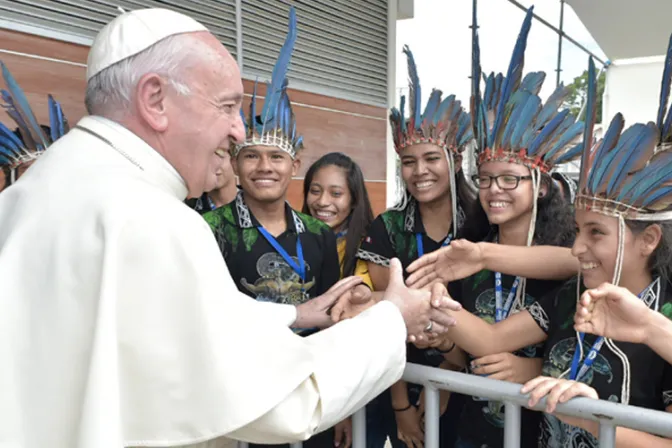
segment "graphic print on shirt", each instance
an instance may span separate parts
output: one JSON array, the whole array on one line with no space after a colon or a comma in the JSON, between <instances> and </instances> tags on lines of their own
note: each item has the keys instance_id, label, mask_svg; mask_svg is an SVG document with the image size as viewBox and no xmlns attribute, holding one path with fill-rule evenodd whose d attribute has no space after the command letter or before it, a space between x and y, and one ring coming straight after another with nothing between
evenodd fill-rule
<instances>
[{"instance_id":1,"label":"graphic print on shirt","mask_svg":"<svg viewBox=\"0 0 672 448\"><path fill-rule=\"evenodd\" d=\"M550 442L549 447L557 446L552 443L564 439L566 448L591 448L597 446L598 442L591 434L577 427L567 425L553 415L544 414L544 418L542 422L540 435L541 439ZM544 362L541 375L557 378L563 377L567 378L576 347L577 337L564 339L554 344ZM612 367L606 358L598 353L592 365L581 379L582 383L591 385L598 374L605 377L607 383L613 383L614 377ZM584 355L590 351L592 344L584 340L582 345ZM618 396L612 394L607 399L616 403L620 401Z\"/></svg>"},{"instance_id":2,"label":"graphic print on shirt","mask_svg":"<svg viewBox=\"0 0 672 448\"><path fill-rule=\"evenodd\" d=\"M243 277L241 280L241 285L256 296L256 300L294 305L298 305L309 299L307 292L315 283L314 278L303 284L298 274L277 252L268 252L260 257L257 262L256 267L259 277L252 285ZM292 256L293 261L298 264L299 261L297 257ZM306 269L310 272L310 267L306 261Z\"/></svg>"},{"instance_id":3,"label":"graphic print on shirt","mask_svg":"<svg viewBox=\"0 0 672 448\"><path fill-rule=\"evenodd\" d=\"M657 410L664 410L668 405L668 396L672 389L672 375L669 370L671 366L645 345L606 340L585 374L580 377L580 381L589 385L597 391L601 399ZM577 293L577 277L567 282L555 293L543 298L537 304L538 308L543 309L549 323L546 327L547 337L542 375L559 378L569 378L578 338L573 327ZM553 415L543 414L540 430L539 446L570 448L598 448L599 441L589 432L577 427L566 425ZM660 287L660 281L654 281L641 296L641 300L653 310L664 314L670 310L670 298ZM581 347L583 351L582 359L588 354L596 341L598 336L586 334ZM581 285L579 295L586 289ZM533 316L541 328L540 322Z\"/></svg>"},{"instance_id":4,"label":"graphic print on shirt","mask_svg":"<svg viewBox=\"0 0 672 448\"><path fill-rule=\"evenodd\" d=\"M473 280L473 290L482 289L484 282L491 282L493 287L485 289L476 297L475 304L475 308L473 314L491 324L495 324L496 306L496 300L494 284L494 274L486 269L474 275ZM498 428L504 428L504 402L492 401L477 397L471 397L475 401L483 402L484 406L481 409L483 416L488 423ZM541 356L543 345L542 343L526 347L512 354L528 358ZM527 308L537 300L529 294L526 294L521 307L519 301L513 303L511 310L511 314L523 309ZM502 292L505 299L508 296L510 289L503 287Z\"/></svg>"}]
</instances>

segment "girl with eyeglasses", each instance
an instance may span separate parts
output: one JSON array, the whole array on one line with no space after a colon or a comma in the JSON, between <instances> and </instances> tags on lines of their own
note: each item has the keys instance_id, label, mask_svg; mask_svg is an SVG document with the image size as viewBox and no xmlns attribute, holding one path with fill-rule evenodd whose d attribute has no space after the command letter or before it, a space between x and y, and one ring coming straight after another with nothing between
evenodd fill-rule
<instances>
[{"instance_id":1,"label":"girl with eyeglasses","mask_svg":"<svg viewBox=\"0 0 672 448\"><path fill-rule=\"evenodd\" d=\"M531 24L532 12L531 7L521 29L507 76L492 74L485 79L485 91L481 97L480 88L481 73L478 63L474 65L472 92L472 120L476 145L475 151L477 172L472 178L478 189L478 198L467 215L463 236L470 241L521 247L540 245L568 247L573 243L574 233L571 211L551 179L550 172L556 166L579 156L581 146L569 144L580 137L581 127L568 112L557 110L567 92L561 85L544 105L538 95L545 77L544 72L533 72L522 78L524 49ZM549 290L561 286L559 281L537 280L484 269L461 281L461 302L465 310L488 323L504 321L511 315L527 308ZM468 397L457 425L458 432L455 446L459 448L484 447L499 447L503 444L504 403L478 397ZM498 351L484 357L467 350L468 362L480 368L467 370L472 373L523 384L541 373L543 344L531 344L512 352ZM536 446L540 414L524 410L521 440L523 447ZM479 56L478 39L474 43L475 57Z\"/></svg>"}]
</instances>

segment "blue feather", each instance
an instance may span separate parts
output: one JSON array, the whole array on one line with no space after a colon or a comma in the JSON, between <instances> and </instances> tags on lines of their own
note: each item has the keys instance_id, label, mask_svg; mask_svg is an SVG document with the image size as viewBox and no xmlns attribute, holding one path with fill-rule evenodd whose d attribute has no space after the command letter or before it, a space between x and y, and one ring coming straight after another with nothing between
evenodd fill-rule
<instances>
[{"instance_id":1,"label":"blue feather","mask_svg":"<svg viewBox=\"0 0 672 448\"><path fill-rule=\"evenodd\" d=\"M556 161L557 164L567 163L580 155L583 148L583 142L581 142L576 145L557 158Z\"/></svg>"},{"instance_id":2,"label":"blue feather","mask_svg":"<svg viewBox=\"0 0 672 448\"><path fill-rule=\"evenodd\" d=\"M400 119L401 129L405 130L406 128L404 112L405 114L405 102L406 98L405 95L402 95L400 101L400 109L399 107Z\"/></svg>"},{"instance_id":3,"label":"blue feather","mask_svg":"<svg viewBox=\"0 0 672 448\"><path fill-rule=\"evenodd\" d=\"M13 109L22 119L16 123L24 122L27 125L25 131L29 132L36 145L41 145L43 149L49 146L43 131L31 109L25 94L16 81L4 63L0 60L0 65L5 83L8 89L7 96L3 91L3 98L11 110Z\"/></svg>"},{"instance_id":4,"label":"blue feather","mask_svg":"<svg viewBox=\"0 0 672 448\"><path fill-rule=\"evenodd\" d=\"M540 132L532 141L528 146L528 154L536 154L539 150L542 144L544 144L548 139L554 135L554 133L557 129L563 122L569 113L569 110L564 110L556 115Z\"/></svg>"},{"instance_id":5,"label":"blue feather","mask_svg":"<svg viewBox=\"0 0 672 448\"><path fill-rule=\"evenodd\" d=\"M557 153L562 151L565 148L575 139L580 136L584 126L583 122L575 122L566 130L561 134L558 140L546 154L545 157L547 160L553 158Z\"/></svg>"},{"instance_id":6,"label":"blue feather","mask_svg":"<svg viewBox=\"0 0 672 448\"><path fill-rule=\"evenodd\" d=\"M672 80L672 35L671 35L668 43L668 47L664 67L661 85L658 114L656 123L658 128L661 132L661 141L668 135L664 131L664 122L670 94L670 88ZM671 114L668 116L668 120Z\"/></svg>"},{"instance_id":7,"label":"blue feather","mask_svg":"<svg viewBox=\"0 0 672 448\"><path fill-rule=\"evenodd\" d=\"M433 124L434 126L438 125L439 121L441 121L447 112L448 112L455 101L455 95L450 95L442 100L437 112L434 117Z\"/></svg>"},{"instance_id":8,"label":"blue feather","mask_svg":"<svg viewBox=\"0 0 672 448\"><path fill-rule=\"evenodd\" d=\"M531 72L526 75L521 83L521 87L519 88L526 90L534 95L538 95L540 91L546 76L545 72Z\"/></svg>"},{"instance_id":9,"label":"blue feather","mask_svg":"<svg viewBox=\"0 0 672 448\"><path fill-rule=\"evenodd\" d=\"M270 86L267 90L263 108L261 114L262 120L266 126L267 121L272 122L272 118L268 116L277 110L277 105L281 98L282 93L286 87L286 78L297 35L297 25L295 8L290 6L289 17L288 32L272 73Z\"/></svg>"},{"instance_id":10,"label":"blue feather","mask_svg":"<svg viewBox=\"0 0 672 448\"><path fill-rule=\"evenodd\" d=\"M634 143L631 151L627 150L632 145L623 138L624 144L616 148L623 154L614 160L615 165L619 167L618 171L611 178L607 186L607 194L613 196L617 191L625 180L626 176L637 169L638 162L642 165L639 169L644 168L643 164L651 158L656 144L659 138L659 133L658 129L652 122L647 125L635 125L631 128L636 128L637 135L633 136Z\"/></svg>"},{"instance_id":11,"label":"blue feather","mask_svg":"<svg viewBox=\"0 0 672 448\"><path fill-rule=\"evenodd\" d=\"M433 89L431 93L423 114L422 117L422 126L424 127L434 122L435 115L438 108L440 104L442 94L441 90Z\"/></svg>"},{"instance_id":12,"label":"blue feather","mask_svg":"<svg viewBox=\"0 0 672 448\"><path fill-rule=\"evenodd\" d=\"M245 133L247 136L248 130L248 129L245 116L243 110L242 106L239 110L241 120L245 129Z\"/></svg>"},{"instance_id":13,"label":"blue feather","mask_svg":"<svg viewBox=\"0 0 672 448\"><path fill-rule=\"evenodd\" d=\"M631 203L634 205L646 195L660 186L672 175L672 171L670 166L672 163L672 153L666 151L657 154L649 163L645 170L641 170L633 175L629 182L625 183L619 191L615 200L627 203Z\"/></svg>"},{"instance_id":14,"label":"blue feather","mask_svg":"<svg viewBox=\"0 0 672 448\"><path fill-rule=\"evenodd\" d=\"M569 95L569 89L560 84L547 100L538 116L535 123L537 128L538 129L545 125L558 110L566 97Z\"/></svg>"},{"instance_id":15,"label":"blue feather","mask_svg":"<svg viewBox=\"0 0 672 448\"><path fill-rule=\"evenodd\" d=\"M588 81L586 101L586 116L584 124L584 131L583 140L584 146L581 160L579 180L579 189L581 190L587 186L591 152L593 144L593 134L596 117L596 91L595 66L592 57L589 57Z\"/></svg>"},{"instance_id":16,"label":"blue feather","mask_svg":"<svg viewBox=\"0 0 672 448\"><path fill-rule=\"evenodd\" d=\"M502 134L502 128L505 117L505 106L520 84L524 62L524 55L533 16L533 12L534 6L531 6L528 10L516 43L511 59L507 73L506 78L503 83L501 99L496 112L495 123L491 132L491 139L495 145L499 141L498 136Z\"/></svg>"},{"instance_id":17,"label":"blue feather","mask_svg":"<svg viewBox=\"0 0 672 448\"><path fill-rule=\"evenodd\" d=\"M406 44L403 48L403 53L406 54L409 74L409 117L413 124L414 129L419 129L421 124L421 88L416 66L413 55L409 47Z\"/></svg>"},{"instance_id":18,"label":"blue feather","mask_svg":"<svg viewBox=\"0 0 672 448\"><path fill-rule=\"evenodd\" d=\"M627 129L621 136L615 148L611 149L605 147L603 138L600 144L595 155L595 161L589 177L590 187L590 191L596 193L600 188L600 186L608 186L606 176L609 169L617 169L612 165L612 161L623 151L623 147L630 148L641 130L637 124ZM624 167L619 167L620 171Z\"/></svg>"},{"instance_id":19,"label":"blue feather","mask_svg":"<svg viewBox=\"0 0 672 448\"><path fill-rule=\"evenodd\" d=\"M522 148L521 144L525 131L533 128L533 124L535 117L541 106L541 99L535 95L531 95L522 109L511 137L510 143L510 147L515 149Z\"/></svg>"}]
</instances>

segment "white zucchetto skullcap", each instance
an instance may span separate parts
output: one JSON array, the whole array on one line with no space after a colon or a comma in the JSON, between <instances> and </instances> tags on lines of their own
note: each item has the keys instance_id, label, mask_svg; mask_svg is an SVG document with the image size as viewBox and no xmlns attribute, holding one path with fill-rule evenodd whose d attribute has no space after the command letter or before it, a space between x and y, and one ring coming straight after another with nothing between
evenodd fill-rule
<instances>
[{"instance_id":1,"label":"white zucchetto skullcap","mask_svg":"<svg viewBox=\"0 0 672 448\"><path fill-rule=\"evenodd\" d=\"M183 14L171 10L156 8L151 8L126 12L118 16L102 28L95 38L89 53L87 63L87 81L100 72L116 63L133 56L139 53L169 36L192 32L209 31L205 27L195 20Z\"/></svg>"}]
</instances>

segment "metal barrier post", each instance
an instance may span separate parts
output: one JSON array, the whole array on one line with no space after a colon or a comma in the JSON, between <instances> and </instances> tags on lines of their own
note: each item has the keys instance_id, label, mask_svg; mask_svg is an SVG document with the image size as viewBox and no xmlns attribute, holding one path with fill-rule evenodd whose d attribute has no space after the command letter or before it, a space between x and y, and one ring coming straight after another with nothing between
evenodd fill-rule
<instances>
[{"instance_id":1,"label":"metal barrier post","mask_svg":"<svg viewBox=\"0 0 672 448\"><path fill-rule=\"evenodd\" d=\"M246 442L237 441L237 448L248 448L249 446L250 445Z\"/></svg>"},{"instance_id":2,"label":"metal barrier post","mask_svg":"<svg viewBox=\"0 0 672 448\"><path fill-rule=\"evenodd\" d=\"M521 420L521 407L511 402L505 402L505 416L504 439L504 448L518 448L522 445L520 444Z\"/></svg>"},{"instance_id":3,"label":"metal barrier post","mask_svg":"<svg viewBox=\"0 0 672 448\"><path fill-rule=\"evenodd\" d=\"M440 425L440 399L439 390L435 387L431 385L424 385L425 401L425 448L439 448L440 433L439 429Z\"/></svg>"},{"instance_id":4,"label":"metal barrier post","mask_svg":"<svg viewBox=\"0 0 672 448\"><path fill-rule=\"evenodd\" d=\"M600 421L599 430L599 436L598 440L600 448L612 448L616 446L616 428L613 424Z\"/></svg>"},{"instance_id":5,"label":"metal barrier post","mask_svg":"<svg viewBox=\"0 0 672 448\"><path fill-rule=\"evenodd\" d=\"M366 409L367 408L363 407L355 413L352 417L352 448L366 448Z\"/></svg>"}]
</instances>

